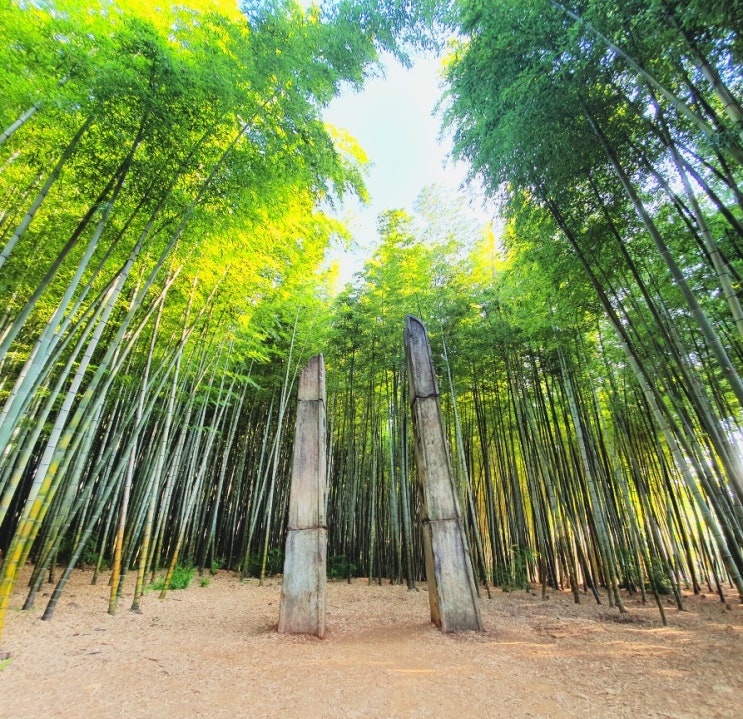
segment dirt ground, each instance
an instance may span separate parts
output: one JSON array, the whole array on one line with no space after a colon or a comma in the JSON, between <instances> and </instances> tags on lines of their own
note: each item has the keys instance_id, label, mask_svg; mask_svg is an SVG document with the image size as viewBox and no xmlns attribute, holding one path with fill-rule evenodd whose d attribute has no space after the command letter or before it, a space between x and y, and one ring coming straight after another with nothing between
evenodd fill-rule
<instances>
[{"instance_id":1,"label":"dirt ground","mask_svg":"<svg viewBox=\"0 0 743 719\"><path fill-rule=\"evenodd\" d=\"M486 632L444 635L430 623L426 586L410 593L404 586L370 585L364 580L328 584L326 639L277 634L280 579L272 579L263 587L222 570L202 587L197 576L189 589L170 592L162 602L154 591L145 595L142 614L128 612L133 584L125 590L118 614L109 616L106 583L90 586L91 572L76 571L51 621L41 621L45 597L29 612L22 611L23 578L13 598L2 646L12 657L0 663L0 715L1 719L151 717L268 718L407 718L564 717L739 718L743 707L743 609L737 604L723 605L715 595L686 598L687 612L668 606L669 627L662 627L655 605L642 606L636 597L627 597L628 618L587 595L577 606L569 593L503 593L481 600Z\"/></svg>"}]
</instances>

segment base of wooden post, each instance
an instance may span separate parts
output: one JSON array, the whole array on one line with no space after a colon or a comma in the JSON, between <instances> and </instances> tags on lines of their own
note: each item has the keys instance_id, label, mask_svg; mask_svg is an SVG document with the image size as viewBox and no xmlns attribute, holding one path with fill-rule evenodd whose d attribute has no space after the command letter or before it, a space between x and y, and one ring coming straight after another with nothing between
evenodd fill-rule
<instances>
[{"instance_id":1,"label":"base of wooden post","mask_svg":"<svg viewBox=\"0 0 743 719\"><path fill-rule=\"evenodd\" d=\"M470 558L462 543L462 530L458 519L441 519L439 520L424 520L423 531L431 621L444 632L473 631L483 631L484 627L481 615L479 602L471 571Z\"/></svg>"},{"instance_id":2,"label":"base of wooden post","mask_svg":"<svg viewBox=\"0 0 743 719\"><path fill-rule=\"evenodd\" d=\"M282 633L310 634L323 638L325 633L326 595L326 551L327 541L326 528L288 529L284 563L278 631Z\"/></svg>"}]
</instances>

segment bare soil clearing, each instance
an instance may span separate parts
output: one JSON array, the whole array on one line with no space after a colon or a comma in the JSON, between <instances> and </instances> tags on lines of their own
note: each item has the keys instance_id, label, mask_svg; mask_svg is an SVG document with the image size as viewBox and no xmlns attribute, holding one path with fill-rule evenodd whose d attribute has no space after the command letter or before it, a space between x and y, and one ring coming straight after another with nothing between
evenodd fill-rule
<instances>
[{"instance_id":1,"label":"bare soil clearing","mask_svg":"<svg viewBox=\"0 0 743 719\"><path fill-rule=\"evenodd\" d=\"M107 615L108 589L105 582L91 587L91 572L76 570L51 622L40 621L46 597L30 612L19 611L25 595L23 576L13 598L2 647L13 655L0 665L0 716L4 719L146 717L273 718L366 717L371 718L568 717L642 717L682 719L740 717L743 697L743 609L738 604L722 605L716 596L686 597L687 612L667 606L669 627L662 627L656 607L628 596L626 617L585 595L577 606L569 593L551 592L547 601L538 594L496 592L481 601L486 632L443 635L430 623L426 590L408 592L404 586L370 585L364 580L328 584L328 632L325 639L277 634L280 579L272 579L264 587L221 571L202 588L197 577L189 589L170 592L162 602L154 591L144 596L142 615L129 612L133 582L129 577L117 616Z\"/></svg>"}]
</instances>

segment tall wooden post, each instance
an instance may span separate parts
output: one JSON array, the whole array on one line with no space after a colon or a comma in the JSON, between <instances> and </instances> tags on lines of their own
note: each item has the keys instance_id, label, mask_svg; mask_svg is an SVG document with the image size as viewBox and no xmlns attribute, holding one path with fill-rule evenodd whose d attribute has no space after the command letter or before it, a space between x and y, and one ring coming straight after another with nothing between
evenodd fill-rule
<instances>
[{"instance_id":1,"label":"tall wooden post","mask_svg":"<svg viewBox=\"0 0 743 719\"><path fill-rule=\"evenodd\" d=\"M431 619L443 632L471 630L482 631L483 627L478 596L472 570L466 536L462 528L461 513L453 480L441 413L438 390L429 343L425 327L416 317L408 316L404 332L419 482L423 491L424 533L424 547Z\"/></svg>"},{"instance_id":2,"label":"tall wooden post","mask_svg":"<svg viewBox=\"0 0 743 719\"><path fill-rule=\"evenodd\" d=\"M309 360L300 377L288 522L278 630L282 633L297 633L312 634L322 638L325 632L326 550L327 545L325 507L326 463L325 371L322 355L316 355Z\"/></svg>"}]
</instances>

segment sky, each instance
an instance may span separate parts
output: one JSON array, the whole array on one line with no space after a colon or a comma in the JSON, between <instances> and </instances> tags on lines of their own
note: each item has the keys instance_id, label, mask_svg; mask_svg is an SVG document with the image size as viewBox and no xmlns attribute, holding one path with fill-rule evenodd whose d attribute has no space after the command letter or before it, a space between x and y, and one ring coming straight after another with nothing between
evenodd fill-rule
<instances>
[{"instance_id":1,"label":"sky","mask_svg":"<svg viewBox=\"0 0 743 719\"><path fill-rule=\"evenodd\" d=\"M410 68L405 68L393 59L387 60L385 76L368 80L362 92L349 91L333 101L324 114L325 121L350 133L365 150L371 165L365 178L371 201L366 207L356 200L347 201L337 214L347 221L355 240L354 247L348 252L335 251L332 257L340 262L341 283L348 281L354 273L362 269L364 259L372 255L376 242L376 221L382 210L403 209L413 213L416 197L425 186L435 183L456 191L465 178L466 170L463 165L447 158L451 143L440 139L440 118L432 113L441 94L439 70L440 60L436 58L421 58ZM484 225L488 218L484 212L478 212Z\"/></svg>"}]
</instances>

